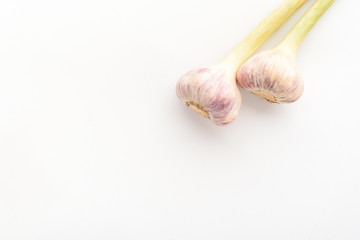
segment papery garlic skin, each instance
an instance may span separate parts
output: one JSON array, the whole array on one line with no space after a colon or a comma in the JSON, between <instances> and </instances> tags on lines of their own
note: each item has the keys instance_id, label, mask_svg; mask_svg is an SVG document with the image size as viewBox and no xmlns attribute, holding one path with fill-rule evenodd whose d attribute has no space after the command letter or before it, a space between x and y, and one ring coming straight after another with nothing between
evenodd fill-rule
<instances>
[{"instance_id":1,"label":"papery garlic skin","mask_svg":"<svg viewBox=\"0 0 360 240\"><path fill-rule=\"evenodd\" d=\"M221 67L212 67L210 68L201 68L193 70L181 76L177 83L176 90L178 98L194 111L211 120L216 124L221 126L229 124L235 120L238 114L241 104L241 97L240 92L236 85L235 74L230 74L234 71L229 71Z\"/></svg>"},{"instance_id":2,"label":"papery garlic skin","mask_svg":"<svg viewBox=\"0 0 360 240\"><path fill-rule=\"evenodd\" d=\"M295 57L289 55L280 49L273 49L255 55L241 66L237 73L237 81L239 86L272 103L290 103L294 102L300 98L304 89L304 82L301 74L297 69Z\"/></svg>"}]
</instances>

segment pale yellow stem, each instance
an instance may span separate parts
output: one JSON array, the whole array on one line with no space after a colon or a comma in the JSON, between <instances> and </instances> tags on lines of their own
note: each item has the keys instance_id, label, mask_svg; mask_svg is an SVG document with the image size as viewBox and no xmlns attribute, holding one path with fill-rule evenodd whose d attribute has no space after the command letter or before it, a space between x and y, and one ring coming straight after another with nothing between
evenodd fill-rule
<instances>
[{"instance_id":1,"label":"pale yellow stem","mask_svg":"<svg viewBox=\"0 0 360 240\"><path fill-rule=\"evenodd\" d=\"M336 0L317 0L314 4L305 14L301 19L289 33L281 43L278 47L279 48L286 51L290 54L295 56L298 49L304 39L308 33L316 23L332 4Z\"/></svg>"},{"instance_id":2,"label":"pale yellow stem","mask_svg":"<svg viewBox=\"0 0 360 240\"><path fill-rule=\"evenodd\" d=\"M234 66L232 70L236 73L237 69L274 33L296 10L304 4L308 0L286 0L266 18L229 54L221 63L226 64L230 62L232 66Z\"/></svg>"}]
</instances>

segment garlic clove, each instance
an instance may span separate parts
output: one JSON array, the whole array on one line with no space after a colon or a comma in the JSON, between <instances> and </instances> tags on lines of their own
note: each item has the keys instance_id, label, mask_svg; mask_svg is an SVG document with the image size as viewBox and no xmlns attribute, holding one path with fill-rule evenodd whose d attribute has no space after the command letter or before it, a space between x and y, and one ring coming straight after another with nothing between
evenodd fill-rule
<instances>
[{"instance_id":1,"label":"garlic clove","mask_svg":"<svg viewBox=\"0 0 360 240\"><path fill-rule=\"evenodd\" d=\"M237 73L237 81L239 86L255 94L271 103L291 103L299 99L302 94L304 89L304 85L301 73L297 69L295 57L286 53L280 49L273 49L255 55L241 66Z\"/></svg>"},{"instance_id":2,"label":"garlic clove","mask_svg":"<svg viewBox=\"0 0 360 240\"><path fill-rule=\"evenodd\" d=\"M190 108L201 115L211 120L218 125L228 125L236 119L241 105L241 97L240 92L236 85L235 74L231 74L230 71L225 68L216 66L209 68L201 68L193 70L181 76L177 83L176 90L178 98Z\"/></svg>"}]
</instances>

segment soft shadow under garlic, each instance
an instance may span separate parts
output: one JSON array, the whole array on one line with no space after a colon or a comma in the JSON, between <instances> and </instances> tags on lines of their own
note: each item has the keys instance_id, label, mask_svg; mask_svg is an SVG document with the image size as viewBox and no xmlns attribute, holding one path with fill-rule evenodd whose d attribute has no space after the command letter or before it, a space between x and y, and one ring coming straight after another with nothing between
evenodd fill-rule
<instances>
[{"instance_id":1,"label":"soft shadow under garlic","mask_svg":"<svg viewBox=\"0 0 360 240\"><path fill-rule=\"evenodd\" d=\"M283 112L283 108L279 106L280 107L275 107L262 100L257 96L247 91L241 91L243 100L243 109L244 111L253 112L254 114L263 116L264 115L275 115L280 113Z\"/></svg>"}]
</instances>

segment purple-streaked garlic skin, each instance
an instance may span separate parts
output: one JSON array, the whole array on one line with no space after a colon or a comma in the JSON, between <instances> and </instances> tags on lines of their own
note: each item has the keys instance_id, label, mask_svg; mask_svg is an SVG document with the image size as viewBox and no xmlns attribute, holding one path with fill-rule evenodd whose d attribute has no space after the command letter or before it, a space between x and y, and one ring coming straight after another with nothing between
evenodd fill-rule
<instances>
[{"instance_id":1,"label":"purple-streaked garlic skin","mask_svg":"<svg viewBox=\"0 0 360 240\"><path fill-rule=\"evenodd\" d=\"M208 118L218 125L228 125L236 119L241 105L241 97L240 92L236 85L235 73L231 74L234 71L229 71L221 67L213 67L209 68L201 68L193 70L181 76L177 83L176 92L179 99L189 107L198 113Z\"/></svg>"},{"instance_id":2,"label":"purple-streaked garlic skin","mask_svg":"<svg viewBox=\"0 0 360 240\"><path fill-rule=\"evenodd\" d=\"M295 57L290 56L280 49L274 49L272 50L265 51L255 55L246 61L239 69L237 73L237 81L239 86L247 90L272 103L292 103L299 99L303 92L304 86L302 76L297 68Z\"/></svg>"}]
</instances>

